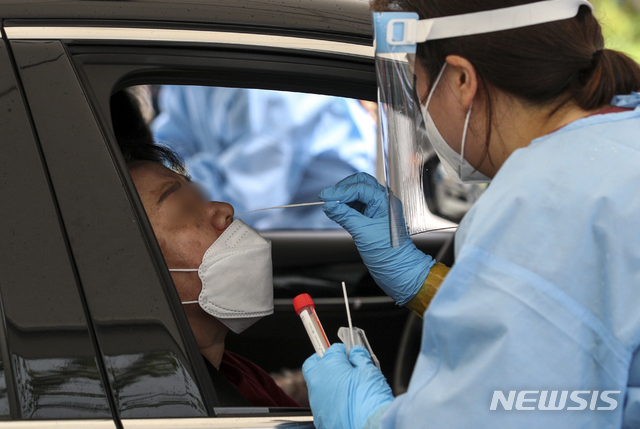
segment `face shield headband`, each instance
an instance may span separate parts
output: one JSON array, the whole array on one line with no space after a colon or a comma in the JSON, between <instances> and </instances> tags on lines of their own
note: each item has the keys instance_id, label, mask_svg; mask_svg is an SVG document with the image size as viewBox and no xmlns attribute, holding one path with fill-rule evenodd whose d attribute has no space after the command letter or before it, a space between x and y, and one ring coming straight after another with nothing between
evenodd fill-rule
<instances>
[{"instance_id":1,"label":"face shield headband","mask_svg":"<svg viewBox=\"0 0 640 429\"><path fill-rule=\"evenodd\" d=\"M373 13L375 56L378 87L378 124L385 161L385 176L389 199L391 245L397 248L407 235L417 234L430 229L432 216L425 199L426 162L436 155L432 144L427 136L419 101L415 88L414 64L417 44L428 41L494 32L541 24L575 17L581 5L594 9L587 0L546 0L528 4L494 10L420 20L416 13L406 12L391 12Z\"/></svg>"}]
</instances>

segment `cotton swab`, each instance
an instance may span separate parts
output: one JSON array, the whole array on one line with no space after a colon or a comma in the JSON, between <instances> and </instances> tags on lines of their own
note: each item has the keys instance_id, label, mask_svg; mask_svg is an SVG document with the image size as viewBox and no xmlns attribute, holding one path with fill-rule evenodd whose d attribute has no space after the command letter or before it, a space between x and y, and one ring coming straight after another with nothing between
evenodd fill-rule
<instances>
[{"instance_id":1,"label":"cotton swab","mask_svg":"<svg viewBox=\"0 0 640 429\"><path fill-rule=\"evenodd\" d=\"M348 320L349 329L351 341L352 346L356 344L354 338L352 322L348 300L348 299L345 282L342 282L342 286L346 309Z\"/></svg>"},{"instance_id":2,"label":"cotton swab","mask_svg":"<svg viewBox=\"0 0 640 429\"><path fill-rule=\"evenodd\" d=\"M322 201L317 202L303 203L287 205L271 207L254 210L245 212L234 216L235 218L242 216L246 214L252 213L260 211L275 209L284 208L301 207L308 206L321 205L326 203Z\"/></svg>"},{"instance_id":3,"label":"cotton swab","mask_svg":"<svg viewBox=\"0 0 640 429\"><path fill-rule=\"evenodd\" d=\"M303 203L287 205L271 207L253 210L234 215L234 219L242 216L248 214L261 211L274 209L289 208L302 207L309 206L322 205L326 203L322 201L318 201L320 202L315 202ZM440 231L453 229L457 229L459 225L454 225L456 226L445 227L426 230L416 234L416 235ZM341 201L334 201L338 203Z\"/></svg>"}]
</instances>

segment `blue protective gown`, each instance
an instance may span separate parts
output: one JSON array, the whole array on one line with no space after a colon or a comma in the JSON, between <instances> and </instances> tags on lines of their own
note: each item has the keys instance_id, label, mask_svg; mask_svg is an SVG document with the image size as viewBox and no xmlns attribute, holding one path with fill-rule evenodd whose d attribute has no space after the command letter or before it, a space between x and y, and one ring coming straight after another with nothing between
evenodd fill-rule
<instances>
[{"instance_id":1,"label":"blue protective gown","mask_svg":"<svg viewBox=\"0 0 640 429\"><path fill-rule=\"evenodd\" d=\"M160 113L152 125L155 139L173 148L183 157L192 179L203 187L210 199L231 203L237 214L252 210L280 205L318 201L319 191L354 173L361 171L375 174L376 134L375 121L357 100L317 95L263 90L208 87L164 86L159 97ZM339 228L337 224L327 218L317 205L312 207L264 211L242 217L246 223L257 229L315 228Z\"/></svg>"},{"instance_id":2,"label":"blue protective gown","mask_svg":"<svg viewBox=\"0 0 640 429\"><path fill-rule=\"evenodd\" d=\"M456 262L425 313L421 350L407 393L397 398L382 416L382 428L548 428L640 428L640 195L640 94L616 97L612 104L636 110L585 117L534 141L527 147L512 153L486 191L463 220L456 235ZM547 390L546 406L554 390L558 391L555 406L560 405L561 391L621 391L609 396L618 402L615 410L590 410L592 393L579 396L589 403L584 411L566 409L582 405L567 398L563 411L539 410L539 398ZM509 412L500 401L494 411L489 410L495 391L502 391L507 400L510 391L538 391L522 396L533 401L520 403L535 410L517 411L515 399ZM595 407L612 406L599 399Z\"/></svg>"}]
</instances>

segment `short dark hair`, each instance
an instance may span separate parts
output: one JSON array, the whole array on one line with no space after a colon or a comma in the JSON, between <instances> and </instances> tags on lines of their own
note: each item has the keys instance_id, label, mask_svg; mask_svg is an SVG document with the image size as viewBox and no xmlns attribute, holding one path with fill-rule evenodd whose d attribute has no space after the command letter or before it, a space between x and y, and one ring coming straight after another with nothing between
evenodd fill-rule
<instances>
[{"instance_id":1,"label":"short dark hair","mask_svg":"<svg viewBox=\"0 0 640 429\"><path fill-rule=\"evenodd\" d=\"M156 143L152 133L142 113L141 108L140 92L125 89L112 94L110 108L114 132L117 142L126 162L130 163L136 161L150 161L164 165L181 174L186 175L186 170L182 159L175 151L168 147Z\"/></svg>"}]
</instances>

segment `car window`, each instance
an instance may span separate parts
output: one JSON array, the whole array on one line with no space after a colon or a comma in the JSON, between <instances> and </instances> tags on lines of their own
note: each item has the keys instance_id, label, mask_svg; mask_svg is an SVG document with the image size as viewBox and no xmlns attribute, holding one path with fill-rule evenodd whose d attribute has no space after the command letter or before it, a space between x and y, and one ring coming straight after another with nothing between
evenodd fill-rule
<instances>
[{"instance_id":1,"label":"car window","mask_svg":"<svg viewBox=\"0 0 640 429\"><path fill-rule=\"evenodd\" d=\"M153 88L157 116L150 123L155 140L174 149L184 160L191 179L198 184L209 199L228 202L234 207L236 215L244 213L241 220L259 230L306 229L335 229L339 226L324 216L319 206L306 206L288 209L259 210L270 207L318 202L318 192L352 174L363 171L375 176L376 168L376 143L375 104L347 98L261 89L166 85Z\"/></svg>"},{"instance_id":2,"label":"car window","mask_svg":"<svg viewBox=\"0 0 640 429\"><path fill-rule=\"evenodd\" d=\"M182 158L192 180L198 184L209 199L230 203L246 223L259 230L307 230L340 229L337 224L324 216L319 206L305 204L319 202L317 193L356 172L365 172L375 176L384 184L384 161L376 133L377 107L375 102L331 96L262 89L177 85L134 86L128 90L142 94L144 116L152 131L155 141L176 151ZM434 152L424 166L425 198L432 213L431 227L435 229L453 225L440 219L458 222L482 193L485 185L460 185L450 178ZM261 209L298 204L303 206L269 210Z\"/></svg>"}]
</instances>

